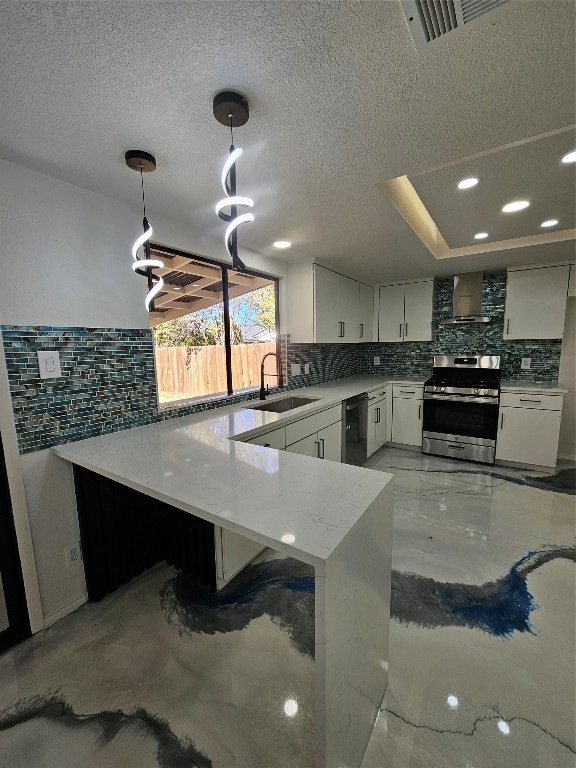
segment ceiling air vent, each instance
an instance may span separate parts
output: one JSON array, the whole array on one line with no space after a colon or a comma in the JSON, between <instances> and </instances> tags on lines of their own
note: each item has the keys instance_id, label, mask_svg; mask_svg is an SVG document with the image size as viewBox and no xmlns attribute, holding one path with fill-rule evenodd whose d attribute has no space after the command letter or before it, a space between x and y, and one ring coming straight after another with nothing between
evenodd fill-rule
<instances>
[{"instance_id":1,"label":"ceiling air vent","mask_svg":"<svg viewBox=\"0 0 576 768\"><path fill-rule=\"evenodd\" d=\"M449 33L452 37L459 32L463 32L464 27L479 20L490 21L499 10L508 9L519 4L522 0L401 0L401 4L409 26L416 48L420 51L428 50L430 46Z\"/></svg>"}]
</instances>

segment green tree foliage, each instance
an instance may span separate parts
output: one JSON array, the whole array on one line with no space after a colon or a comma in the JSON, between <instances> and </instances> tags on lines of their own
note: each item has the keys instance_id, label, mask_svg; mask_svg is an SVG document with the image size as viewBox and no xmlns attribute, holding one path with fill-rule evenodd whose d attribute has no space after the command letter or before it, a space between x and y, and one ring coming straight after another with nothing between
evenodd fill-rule
<instances>
[{"instance_id":1,"label":"green tree foliage","mask_svg":"<svg viewBox=\"0 0 576 768\"><path fill-rule=\"evenodd\" d=\"M154 343L158 346L191 346L224 345L223 307L221 302L212 306L160 324L153 329ZM243 342L242 333L242 325L256 325L267 331L275 331L275 298L274 283L230 300L230 309L232 344L239 344Z\"/></svg>"}]
</instances>

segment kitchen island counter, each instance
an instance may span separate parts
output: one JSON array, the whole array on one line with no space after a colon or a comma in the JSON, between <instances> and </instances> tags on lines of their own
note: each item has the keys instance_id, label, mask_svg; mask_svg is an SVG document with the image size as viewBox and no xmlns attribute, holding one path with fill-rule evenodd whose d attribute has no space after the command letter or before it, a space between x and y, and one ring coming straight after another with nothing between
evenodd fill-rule
<instances>
[{"instance_id":1,"label":"kitchen island counter","mask_svg":"<svg viewBox=\"0 0 576 768\"><path fill-rule=\"evenodd\" d=\"M249 408L259 402L245 403L55 447L52 451L62 459L309 564L315 567L316 768L359 768L387 685L391 563L392 509L392 475L272 449L231 439L330 407L353 395L392 381L381 377L357 377L304 390L319 401L282 415Z\"/></svg>"}]
</instances>

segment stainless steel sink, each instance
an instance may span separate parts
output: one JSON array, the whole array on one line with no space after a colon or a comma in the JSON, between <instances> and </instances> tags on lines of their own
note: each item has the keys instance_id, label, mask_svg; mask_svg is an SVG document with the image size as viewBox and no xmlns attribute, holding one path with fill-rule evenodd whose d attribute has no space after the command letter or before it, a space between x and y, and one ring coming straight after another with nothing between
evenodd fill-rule
<instances>
[{"instance_id":1,"label":"stainless steel sink","mask_svg":"<svg viewBox=\"0 0 576 768\"><path fill-rule=\"evenodd\" d=\"M287 397L279 400L265 401L261 405L249 406L249 409L266 411L280 413L292 410L317 401L322 398L296 397Z\"/></svg>"}]
</instances>

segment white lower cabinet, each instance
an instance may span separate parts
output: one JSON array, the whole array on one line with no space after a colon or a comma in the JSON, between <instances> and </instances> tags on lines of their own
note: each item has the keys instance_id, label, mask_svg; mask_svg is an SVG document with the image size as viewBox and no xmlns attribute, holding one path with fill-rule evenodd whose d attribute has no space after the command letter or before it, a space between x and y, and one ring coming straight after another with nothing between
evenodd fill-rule
<instances>
[{"instance_id":1,"label":"white lower cabinet","mask_svg":"<svg viewBox=\"0 0 576 768\"><path fill-rule=\"evenodd\" d=\"M342 433L341 406L333 406L331 408L287 426L286 431L286 451L323 459L341 462L342 458Z\"/></svg>"},{"instance_id":2,"label":"white lower cabinet","mask_svg":"<svg viewBox=\"0 0 576 768\"><path fill-rule=\"evenodd\" d=\"M501 405L499 413L499 425L496 448L496 460L514 462L512 463L552 467L556 466L561 416L562 396L543 396L542 398L532 395L519 396L513 395L507 399L517 398L519 406L521 398L527 406L532 399L534 407L518 407L514 405ZM541 407L542 405L556 408L552 410ZM501 401L506 402L505 395Z\"/></svg>"},{"instance_id":3,"label":"white lower cabinet","mask_svg":"<svg viewBox=\"0 0 576 768\"><path fill-rule=\"evenodd\" d=\"M217 585L219 589L231 579L264 549L263 545L231 531L215 525L215 544Z\"/></svg>"},{"instance_id":4,"label":"white lower cabinet","mask_svg":"<svg viewBox=\"0 0 576 768\"><path fill-rule=\"evenodd\" d=\"M280 428L269 431L264 434L246 441L247 443L254 444L266 447L270 447L278 450L282 450L285 448L286 438L285 428Z\"/></svg>"},{"instance_id":5,"label":"white lower cabinet","mask_svg":"<svg viewBox=\"0 0 576 768\"><path fill-rule=\"evenodd\" d=\"M367 445L367 456L370 456L385 444L386 440L386 410L387 402L386 397L376 400L368 405Z\"/></svg>"},{"instance_id":6,"label":"white lower cabinet","mask_svg":"<svg viewBox=\"0 0 576 768\"><path fill-rule=\"evenodd\" d=\"M306 437L292 444L285 449L289 452L312 457L319 457L319 446L317 433Z\"/></svg>"},{"instance_id":7,"label":"white lower cabinet","mask_svg":"<svg viewBox=\"0 0 576 768\"><path fill-rule=\"evenodd\" d=\"M393 385L392 415L392 442L417 447L422 447L422 422L423 400L423 386L413 386Z\"/></svg>"}]
</instances>

